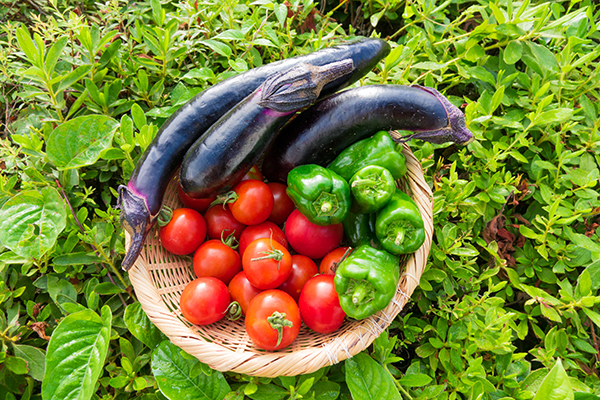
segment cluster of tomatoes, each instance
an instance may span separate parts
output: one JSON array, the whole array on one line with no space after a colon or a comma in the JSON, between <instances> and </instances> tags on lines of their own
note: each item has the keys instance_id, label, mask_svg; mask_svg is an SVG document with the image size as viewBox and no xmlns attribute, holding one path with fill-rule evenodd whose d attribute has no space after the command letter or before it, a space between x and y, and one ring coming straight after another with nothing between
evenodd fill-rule
<instances>
[{"instance_id":1,"label":"cluster of tomatoes","mask_svg":"<svg viewBox=\"0 0 600 400\"><path fill-rule=\"evenodd\" d=\"M341 326L346 316L340 305L334 286L335 266L350 249L340 246L343 238L342 224L323 226L313 224L297 210L286 193L286 185L279 183L265 183L259 169L255 166L220 203L219 198L195 199L188 196L179 188L179 197L185 207L174 210L171 220L160 228L160 238L165 249L174 254L181 255L193 254L193 267L196 278L187 285L181 294L180 307L183 317L196 325L207 325L226 317L232 318L233 310L239 307L245 318L245 329L256 347L268 350L282 349L292 343L298 335L302 321L311 329L320 333L331 333Z\"/></svg>"}]
</instances>

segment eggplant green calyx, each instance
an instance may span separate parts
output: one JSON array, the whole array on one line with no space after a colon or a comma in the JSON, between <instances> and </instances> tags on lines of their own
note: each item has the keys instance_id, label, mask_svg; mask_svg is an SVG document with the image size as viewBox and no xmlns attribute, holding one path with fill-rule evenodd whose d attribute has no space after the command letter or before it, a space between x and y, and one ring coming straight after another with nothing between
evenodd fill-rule
<instances>
[{"instance_id":1,"label":"eggplant green calyx","mask_svg":"<svg viewBox=\"0 0 600 400\"><path fill-rule=\"evenodd\" d=\"M267 321L269 322L270 326L278 332L278 338L277 343L275 347L279 346L283 337L283 327L293 327L293 323L286 318L286 314L278 311L275 311L271 316L267 317Z\"/></svg>"},{"instance_id":2,"label":"eggplant green calyx","mask_svg":"<svg viewBox=\"0 0 600 400\"><path fill-rule=\"evenodd\" d=\"M314 164L309 164L296 167L288 174L287 181L288 187L286 192L298 209L311 223L322 226L340 223L345 219L350 208L350 189L348 183L336 173L324 167Z\"/></svg>"},{"instance_id":3,"label":"eggplant green calyx","mask_svg":"<svg viewBox=\"0 0 600 400\"><path fill-rule=\"evenodd\" d=\"M425 237L424 223L417 205L408 195L397 189L390 201L377 213L375 228L376 234L383 248L393 254L408 254L414 252L424 243Z\"/></svg>"},{"instance_id":4,"label":"eggplant green calyx","mask_svg":"<svg viewBox=\"0 0 600 400\"><path fill-rule=\"evenodd\" d=\"M292 112L308 106L316 101L324 85L346 75L351 74L353 67L353 59L346 59L341 61L327 64L323 66L315 66L308 64L301 64L284 72L275 74L267 79L260 87L260 96L259 105L282 113Z\"/></svg>"},{"instance_id":5,"label":"eggplant green calyx","mask_svg":"<svg viewBox=\"0 0 600 400\"><path fill-rule=\"evenodd\" d=\"M449 142L453 142L460 145L466 145L474 139L474 135L466 126L464 114L443 95L433 88L416 85L411 86L417 88L432 94L442 104L446 111L448 121L448 125L442 128L430 131L423 131L399 137L395 135L392 136L395 141L403 143L413 139L418 139L437 144Z\"/></svg>"}]
</instances>

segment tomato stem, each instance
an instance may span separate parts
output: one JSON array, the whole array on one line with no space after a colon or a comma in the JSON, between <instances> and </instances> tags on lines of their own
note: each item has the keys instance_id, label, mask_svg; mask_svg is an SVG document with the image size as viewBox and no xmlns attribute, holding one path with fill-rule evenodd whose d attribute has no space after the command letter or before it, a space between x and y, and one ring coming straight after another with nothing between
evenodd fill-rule
<instances>
[{"instance_id":1,"label":"tomato stem","mask_svg":"<svg viewBox=\"0 0 600 400\"><path fill-rule=\"evenodd\" d=\"M222 204L224 209L226 204L235 202L239 197L239 196L235 191L231 191L221 195L217 196L217 197L211 204L211 206L219 204Z\"/></svg>"},{"instance_id":2,"label":"tomato stem","mask_svg":"<svg viewBox=\"0 0 600 400\"><path fill-rule=\"evenodd\" d=\"M229 304L229 305L225 311L226 317L226 318L231 321L235 321L241 318L242 314L242 308L238 302L234 301Z\"/></svg>"},{"instance_id":3,"label":"tomato stem","mask_svg":"<svg viewBox=\"0 0 600 400\"><path fill-rule=\"evenodd\" d=\"M169 207L164 205L161 209L157 218L157 222L160 227L166 226L171 220L173 216L173 210Z\"/></svg>"},{"instance_id":4,"label":"tomato stem","mask_svg":"<svg viewBox=\"0 0 600 400\"><path fill-rule=\"evenodd\" d=\"M275 311L271 316L267 317L267 321L269 322L270 326L278 332L278 339L277 343L275 347L279 346L283 337L283 327L292 327L293 323L286 318L286 314L281 312Z\"/></svg>"}]
</instances>

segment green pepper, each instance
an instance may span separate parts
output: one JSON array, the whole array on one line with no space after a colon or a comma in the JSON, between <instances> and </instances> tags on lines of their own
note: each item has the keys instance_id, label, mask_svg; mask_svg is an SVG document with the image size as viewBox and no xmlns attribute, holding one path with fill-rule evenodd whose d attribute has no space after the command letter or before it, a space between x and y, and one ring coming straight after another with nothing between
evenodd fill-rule
<instances>
[{"instance_id":1,"label":"green pepper","mask_svg":"<svg viewBox=\"0 0 600 400\"><path fill-rule=\"evenodd\" d=\"M357 214L350 211L347 216L342 222L345 237L348 239L352 247L358 247L361 245L366 244L378 249L382 248L375 234L375 227L376 215L375 213L367 214Z\"/></svg>"},{"instance_id":2,"label":"green pepper","mask_svg":"<svg viewBox=\"0 0 600 400\"><path fill-rule=\"evenodd\" d=\"M384 249L393 254L406 254L414 252L423 244L425 237L424 223L417 205L407 194L397 189L389 202L377 213L375 229L376 235L380 241Z\"/></svg>"},{"instance_id":3,"label":"green pepper","mask_svg":"<svg viewBox=\"0 0 600 400\"><path fill-rule=\"evenodd\" d=\"M334 280L335 289L338 294L341 307L349 317L360 320L365 318L385 308L394 297L399 279L399 258L384 251L375 249L367 245L362 245L354 250L337 268Z\"/></svg>"},{"instance_id":4,"label":"green pepper","mask_svg":"<svg viewBox=\"0 0 600 400\"><path fill-rule=\"evenodd\" d=\"M385 168L375 165L370 165L361 169L353 175L349 182L350 187L353 198L353 203L352 210L358 213L372 213L378 211L390 200L396 189L395 181L390 172Z\"/></svg>"},{"instance_id":5,"label":"green pepper","mask_svg":"<svg viewBox=\"0 0 600 400\"><path fill-rule=\"evenodd\" d=\"M398 179L405 175L407 170L404 155L398 151L393 140L388 133L384 131L380 131L371 137L357 142L343 150L327 167L332 170L348 181L350 180L357 171L369 165L377 165L388 169L392 175L394 179Z\"/></svg>"},{"instance_id":6,"label":"green pepper","mask_svg":"<svg viewBox=\"0 0 600 400\"><path fill-rule=\"evenodd\" d=\"M314 164L309 164L296 167L288 174L287 183L288 187L286 192L300 212L312 223L323 226L339 223L345 219L350 207L350 191L348 183L336 173L324 167Z\"/></svg>"}]
</instances>

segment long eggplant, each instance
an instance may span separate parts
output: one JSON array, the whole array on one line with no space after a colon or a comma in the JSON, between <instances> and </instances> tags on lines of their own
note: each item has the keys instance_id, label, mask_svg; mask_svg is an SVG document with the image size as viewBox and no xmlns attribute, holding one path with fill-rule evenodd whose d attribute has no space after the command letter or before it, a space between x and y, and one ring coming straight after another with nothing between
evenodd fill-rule
<instances>
[{"instance_id":1,"label":"long eggplant","mask_svg":"<svg viewBox=\"0 0 600 400\"><path fill-rule=\"evenodd\" d=\"M207 129L236 104L256 90L267 78L275 73L282 72L302 63L320 66L344 59L352 59L354 67L351 74L341 77L327 84L321 92L322 96L329 95L357 81L369 71L390 52L388 43L380 39L368 38L321 50L305 55L283 60L252 69L246 72L223 81L199 94L183 106L165 122L138 162L127 185L119 187L118 205L121 210L121 223L133 238L121 267L126 270L132 266L141 251L145 238L152 227L160 211L165 190L171 178L181 163L185 154L190 147Z\"/></svg>"},{"instance_id":2,"label":"long eggplant","mask_svg":"<svg viewBox=\"0 0 600 400\"><path fill-rule=\"evenodd\" d=\"M179 180L183 190L191 197L204 198L215 196L229 189L239 181L256 163L276 134L292 117L297 110L308 106L315 102L325 84L351 72L353 66L352 60L348 59L319 67L315 67L307 64L295 67L283 73L274 75L263 83L257 90L240 102L208 129L192 146L186 154L181 166Z\"/></svg>"},{"instance_id":3,"label":"long eggplant","mask_svg":"<svg viewBox=\"0 0 600 400\"><path fill-rule=\"evenodd\" d=\"M466 127L463 113L435 89L418 86L388 85L370 85L346 90L324 99L301 113L280 131L267 150L262 165L262 171L267 180L285 182L287 175L294 167L304 164L317 164L326 166L345 148L357 141L370 136L381 130L402 130L416 132L399 138L392 136L396 142L400 142L415 138L437 143L452 142L464 144L472 140L473 135Z\"/></svg>"}]
</instances>

